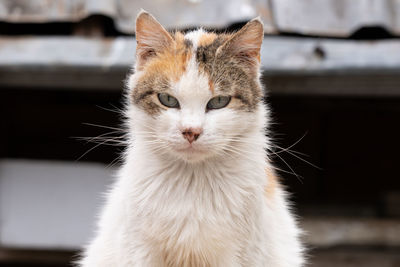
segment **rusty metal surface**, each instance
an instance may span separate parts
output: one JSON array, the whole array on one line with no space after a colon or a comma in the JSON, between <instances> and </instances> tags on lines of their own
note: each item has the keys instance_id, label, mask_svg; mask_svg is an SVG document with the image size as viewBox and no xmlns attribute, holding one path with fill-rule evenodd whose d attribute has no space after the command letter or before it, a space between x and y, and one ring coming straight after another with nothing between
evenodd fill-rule
<instances>
[{"instance_id":1,"label":"rusty metal surface","mask_svg":"<svg viewBox=\"0 0 400 267\"><path fill-rule=\"evenodd\" d=\"M202 26L207 27L214 27L218 28L225 27L231 24L248 20L260 15L265 24L267 33L273 31L271 14L268 0L232 0L228 1L218 0L138 0L134 1L128 0L2 0L0 3L0 21L15 22L39 22L62 21L78 21L90 15L99 14L105 15L113 18L116 26L119 30L125 33L134 33L134 28L135 16L142 8L148 11L158 18L161 23L170 29Z\"/></svg>"},{"instance_id":2,"label":"rusty metal surface","mask_svg":"<svg viewBox=\"0 0 400 267\"><path fill-rule=\"evenodd\" d=\"M381 26L393 34L400 35L400 0L299 0L295 1L289 0L273 0L273 11L275 23L280 31L290 32L294 32L302 34L323 35L327 35L344 37L349 35L358 29L364 26Z\"/></svg>"},{"instance_id":3,"label":"rusty metal surface","mask_svg":"<svg viewBox=\"0 0 400 267\"><path fill-rule=\"evenodd\" d=\"M152 13L167 27L171 29L201 26L217 28L222 28L234 23L244 21L260 15L265 24L265 33L284 32L289 32L314 35L346 37L350 35L359 28L369 26L381 26L393 34L400 35L400 0L295 0L232 0L228 1L222 0L132 0L1 0L0 5L0 21L13 22L37 22L35 23L58 21L79 21L91 15L100 14L111 17L114 21L117 29L125 33L133 33L135 16L142 7Z\"/></svg>"},{"instance_id":4,"label":"rusty metal surface","mask_svg":"<svg viewBox=\"0 0 400 267\"><path fill-rule=\"evenodd\" d=\"M332 72L361 72L370 71L377 72L400 71L400 41L395 39L376 41L360 41L307 38L281 37L266 36L262 44L261 55L262 67L264 71L271 72L315 73ZM128 68L133 65L136 45L135 39L131 37L105 38L61 37L0 37L0 68L14 68L18 66L47 66L52 68L63 67L82 68L89 67L105 69L112 67Z\"/></svg>"},{"instance_id":5,"label":"rusty metal surface","mask_svg":"<svg viewBox=\"0 0 400 267\"><path fill-rule=\"evenodd\" d=\"M127 68L133 64L135 56L136 42L134 38L125 37L96 39L94 38L72 37L4 37L0 39L0 68L38 67L56 69L61 67L84 68L97 68L106 70L113 67L122 67Z\"/></svg>"}]
</instances>

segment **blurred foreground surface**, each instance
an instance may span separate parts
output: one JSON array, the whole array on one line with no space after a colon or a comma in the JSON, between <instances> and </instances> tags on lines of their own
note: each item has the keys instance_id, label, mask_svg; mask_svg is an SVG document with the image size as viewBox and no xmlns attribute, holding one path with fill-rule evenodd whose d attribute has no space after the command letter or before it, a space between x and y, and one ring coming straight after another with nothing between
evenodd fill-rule
<instances>
[{"instance_id":1,"label":"blurred foreground surface","mask_svg":"<svg viewBox=\"0 0 400 267\"><path fill-rule=\"evenodd\" d=\"M335 248L323 250L315 250L310 253L310 264L307 266L316 267L396 267L400 266L400 254L398 250L387 249L383 248L356 248L346 247L344 248ZM76 252L17 252L13 251L12 253L8 253L8 257L6 259L2 259L1 267L66 267L71 266L71 261L76 258ZM10 256L18 257L11 260ZM2 255L0 252L0 259Z\"/></svg>"}]
</instances>

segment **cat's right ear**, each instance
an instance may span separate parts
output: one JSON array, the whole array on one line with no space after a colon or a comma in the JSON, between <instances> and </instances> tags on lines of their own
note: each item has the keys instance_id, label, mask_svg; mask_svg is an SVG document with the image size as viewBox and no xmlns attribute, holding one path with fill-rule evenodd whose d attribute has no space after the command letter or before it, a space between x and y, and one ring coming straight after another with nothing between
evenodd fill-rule
<instances>
[{"instance_id":1,"label":"cat's right ear","mask_svg":"<svg viewBox=\"0 0 400 267\"><path fill-rule=\"evenodd\" d=\"M137 44L136 53L137 67L140 69L150 58L154 56L159 52L171 46L173 39L172 37L154 17L145 11L143 9L138 15L136 19L136 38Z\"/></svg>"}]
</instances>

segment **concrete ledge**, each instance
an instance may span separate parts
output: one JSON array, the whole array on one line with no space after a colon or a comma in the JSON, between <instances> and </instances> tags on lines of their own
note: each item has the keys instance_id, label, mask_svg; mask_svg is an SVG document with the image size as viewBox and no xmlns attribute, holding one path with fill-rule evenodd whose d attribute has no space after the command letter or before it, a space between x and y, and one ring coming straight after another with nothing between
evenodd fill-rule
<instances>
[{"instance_id":1,"label":"concrete ledge","mask_svg":"<svg viewBox=\"0 0 400 267\"><path fill-rule=\"evenodd\" d=\"M400 40L364 41L338 40L315 38L271 37L266 35L262 49L262 69L265 77L273 84L278 79L285 77L282 81L287 81L281 86L270 85L271 91L279 93L296 93L315 94L320 92L332 94L363 94L365 89L370 95L400 95L400 74ZM59 89L61 88L121 90L123 85L122 81L134 63L134 56L136 43L134 38L128 37L94 39L75 37L0 37L0 87L15 87ZM345 90L340 91L341 84L336 82L334 88L326 91L324 87L332 87L331 83L336 81L343 76L348 77L349 84ZM305 82L298 82L305 77L314 79L320 76L323 81L309 87L310 79ZM375 88L379 81L378 89L368 88L371 82ZM332 82L326 82L326 76L333 77ZM355 86L351 83L355 79ZM289 81L286 77L292 77Z\"/></svg>"},{"instance_id":2,"label":"concrete ledge","mask_svg":"<svg viewBox=\"0 0 400 267\"><path fill-rule=\"evenodd\" d=\"M315 267L385 267L393 267L400 266L400 248L359 247L340 247L331 249L319 250L310 251L310 266Z\"/></svg>"},{"instance_id":3,"label":"concrete ledge","mask_svg":"<svg viewBox=\"0 0 400 267\"><path fill-rule=\"evenodd\" d=\"M112 181L113 170L101 164L54 161L22 160L8 160L0 160L0 247L22 249L61 250L73 250L78 249L87 242L93 233L95 216L101 205L102 201L101 195L105 192ZM337 246L400 246L400 219L359 218L339 217L306 217L300 219L302 226L306 231L305 240L311 247L326 248Z\"/></svg>"},{"instance_id":4,"label":"concrete ledge","mask_svg":"<svg viewBox=\"0 0 400 267\"><path fill-rule=\"evenodd\" d=\"M112 181L113 170L101 164L72 162L29 160L4 160L0 161L0 247L17 248L15 249L69 250L76 249L84 245L94 233L94 224L96 215L102 203L102 195Z\"/></svg>"},{"instance_id":5,"label":"concrete ledge","mask_svg":"<svg viewBox=\"0 0 400 267\"><path fill-rule=\"evenodd\" d=\"M400 220L398 219L355 218L341 217L307 217L302 219L302 225L306 232L305 239L306 243L319 248L343 245L382 246L400 246Z\"/></svg>"}]
</instances>

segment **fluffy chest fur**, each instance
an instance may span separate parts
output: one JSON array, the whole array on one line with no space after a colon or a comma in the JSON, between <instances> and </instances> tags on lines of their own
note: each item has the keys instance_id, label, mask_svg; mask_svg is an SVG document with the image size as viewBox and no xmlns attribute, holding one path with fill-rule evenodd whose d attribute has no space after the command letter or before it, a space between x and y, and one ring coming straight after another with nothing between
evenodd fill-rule
<instances>
[{"instance_id":1,"label":"fluffy chest fur","mask_svg":"<svg viewBox=\"0 0 400 267\"><path fill-rule=\"evenodd\" d=\"M123 176L125 180L120 186L121 194L130 197L123 203L129 203L126 216L132 219L133 235L141 235L163 259L171 266L223 266L224 262L239 257L245 247L255 238L254 229L261 220L264 192L263 187L253 177L265 177L265 171L262 167L263 163L249 163L236 156L231 157L227 160L219 160L193 165L178 161L172 162L157 156L145 155L138 145L134 154L142 155L142 159L138 160L139 156L133 157L137 160L130 166L126 166Z\"/></svg>"}]
</instances>

